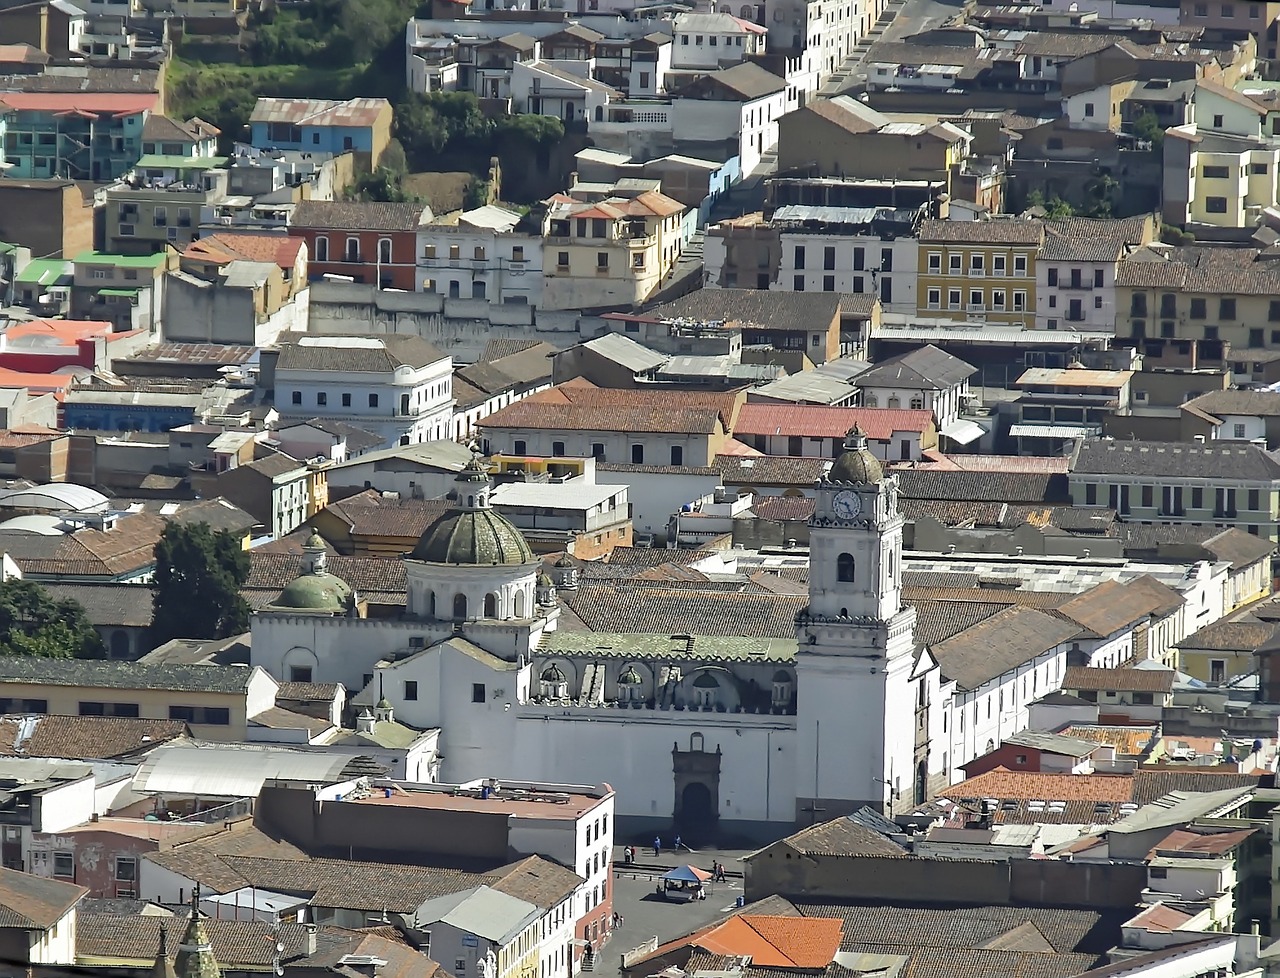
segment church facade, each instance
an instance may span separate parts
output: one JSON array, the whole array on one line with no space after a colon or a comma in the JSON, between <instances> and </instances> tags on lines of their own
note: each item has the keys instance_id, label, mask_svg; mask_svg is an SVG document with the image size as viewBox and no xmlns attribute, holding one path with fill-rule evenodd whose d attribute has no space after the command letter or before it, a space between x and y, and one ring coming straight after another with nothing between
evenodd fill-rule
<instances>
[{"instance_id":1,"label":"church facade","mask_svg":"<svg viewBox=\"0 0 1280 978\"><path fill-rule=\"evenodd\" d=\"M796 617L794 638L736 637L734 621L721 622L714 635L610 633L560 627L559 598L577 586L577 568L567 559L546 571L515 528L489 506L489 479L477 461L464 468L455 489L455 508L430 526L406 561L408 592L405 615L394 619L367 619L359 596L326 573L321 540L308 541L302 576L253 619L252 661L283 681L344 682L358 708L386 700L399 721L420 728L440 728L438 768L445 782L487 777L614 785L622 830L687 826L686 835L715 828L766 838L867 805L887 813L910 807L948 777L943 752L930 749L947 738L943 686L937 665L915 639L915 610L902 602L902 527L895 476L885 474L855 428L831 471L815 489L808 604Z\"/></svg>"}]
</instances>

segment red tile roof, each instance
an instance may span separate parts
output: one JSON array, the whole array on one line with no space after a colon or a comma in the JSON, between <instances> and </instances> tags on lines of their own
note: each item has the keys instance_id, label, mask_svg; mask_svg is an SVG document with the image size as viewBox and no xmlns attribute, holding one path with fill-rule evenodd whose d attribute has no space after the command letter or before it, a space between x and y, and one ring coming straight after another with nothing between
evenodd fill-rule
<instances>
[{"instance_id":1,"label":"red tile roof","mask_svg":"<svg viewBox=\"0 0 1280 978\"><path fill-rule=\"evenodd\" d=\"M869 439L888 441L895 432L926 432L932 423L932 414L928 410L829 407L818 405L789 405L755 402L743 404L734 428L735 434L803 436L818 438L842 438L856 422L862 427Z\"/></svg>"},{"instance_id":2,"label":"red tile roof","mask_svg":"<svg viewBox=\"0 0 1280 978\"><path fill-rule=\"evenodd\" d=\"M1224 831L1214 831L1204 828L1176 829L1154 845L1148 855L1148 859L1154 858L1158 855L1172 855L1188 853L1221 856L1236 848L1260 829L1254 828L1242 828Z\"/></svg>"},{"instance_id":3,"label":"red tile roof","mask_svg":"<svg viewBox=\"0 0 1280 978\"><path fill-rule=\"evenodd\" d=\"M1000 767L992 770L953 785L941 792L942 796L955 800L976 799L1070 801L1092 801L1129 802L1133 791L1132 775L1066 774L1039 772L1016 772Z\"/></svg>"},{"instance_id":4,"label":"red tile roof","mask_svg":"<svg viewBox=\"0 0 1280 978\"><path fill-rule=\"evenodd\" d=\"M821 969L830 965L840 947L843 921L835 918L743 915L731 918L697 940L699 946L712 953L750 956L754 967L767 967Z\"/></svg>"},{"instance_id":5,"label":"red tile roof","mask_svg":"<svg viewBox=\"0 0 1280 978\"><path fill-rule=\"evenodd\" d=\"M297 261L299 252L304 242L300 237L280 234L214 233L191 243L181 257L197 260L213 261L222 264L239 259L262 262L274 262L282 268L292 271Z\"/></svg>"}]
</instances>

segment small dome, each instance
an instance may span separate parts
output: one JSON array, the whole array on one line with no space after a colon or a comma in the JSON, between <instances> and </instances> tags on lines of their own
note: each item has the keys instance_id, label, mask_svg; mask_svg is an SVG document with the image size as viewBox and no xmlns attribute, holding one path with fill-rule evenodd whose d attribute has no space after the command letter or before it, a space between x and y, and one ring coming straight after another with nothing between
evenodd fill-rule
<instances>
[{"instance_id":1,"label":"small dome","mask_svg":"<svg viewBox=\"0 0 1280 978\"><path fill-rule=\"evenodd\" d=\"M554 663L543 671L540 678L542 682L555 683L561 683L566 681L566 677L562 670Z\"/></svg>"},{"instance_id":2,"label":"small dome","mask_svg":"<svg viewBox=\"0 0 1280 978\"><path fill-rule=\"evenodd\" d=\"M576 566L570 557L567 552L564 553L555 561L553 566L557 568L572 568Z\"/></svg>"},{"instance_id":3,"label":"small dome","mask_svg":"<svg viewBox=\"0 0 1280 978\"><path fill-rule=\"evenodd\" d=\"M790 674L784 670L777 670L773 677L772 682L777 683L788 683L792 680Z\"/></svg>"},{"instance_id":4,"label":"small dome","mask_svg":"<svg viewBox=\"0 0 1280 978\"><path fill-rule=\"evenodd\" d=\"M856 423L847 434L842 454L836 460L827 476L828 481L835 483L878 484L884 477L882 464L868 449L865 434Z\"/></svg>"},{"instance_id":5,"label":"small dome","mask_svg":"<svg viewBox=\"0 0 1280 978\"><path fill-rule=\"evenodd\" d=\"M521 564L534 562L535 558L526 540L517 528L501 515L489 509L453 510L441 516L424 531L411 554L411 559L440 564L471 565Z\"/></svg>"},{"instance_id":6,"label":"small dome","mask_svg":"<svg viewBox=\"0 0 1280 978\"><path fill-rule=\"evenodd\" d=\"M376 709L381 710L388 710L392 708L392 705L388 699L383 694L376 704Z\"/></svg>"},{"instance_id":7,"label":"small dome","mask_svg":"<svg viewBox=\"0 0 1280 978\"><path fill-rule=\"evenodd\" d=\"M696 688L704 689L719 688L719 683L715 677L709 672L703 672L694 680L693 685Z\"/></svg>"},{"instance_id":8,"label":"small dome","mask_svg":"<svg viewBox=\"0 0 1280 978\"><path fill-rule=\"evenodd\" d=\"M644 682L642 678L632 665L619 676L618 683L628 685L638 685Z\"/></svg>"},{"instance_id":9,"label":"small dome","mask_svg":"<svg viewBox=\"0 0 1280 978\"><path fill-rule=\"evenodd\" d=\"M327 546L315 527L311 527L311 532L302 545L304 548L313 549L323 549Z\"/></svg>"},{"instance_id":10,"label":"small dome","mask_svg":"<svg viewBox=\"0 0 1280 978\"><path fill-rule=\"evenodd\" d=\"M536 579L536 586L540 588L550 588L554 586L554 583L548 573L544 570L539 572Z\"/></svg>"},{"instance_id":11,"label":"small dome","mask_svg":"<svg viewBox=\"0 0 1280 978\"><path fill-rule=\"evenodd\" d=\"M353 590L346 582L331 574L322 572L302 575L287 585L268 609L339 613L345 611Z\"/></svg>"}]
</instances>

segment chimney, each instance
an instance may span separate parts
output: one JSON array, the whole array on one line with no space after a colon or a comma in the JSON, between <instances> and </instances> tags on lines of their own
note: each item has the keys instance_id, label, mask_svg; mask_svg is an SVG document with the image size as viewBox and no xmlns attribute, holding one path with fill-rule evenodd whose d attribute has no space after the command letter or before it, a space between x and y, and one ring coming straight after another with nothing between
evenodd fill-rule
<instances>
[{"instance_id":1,"label":"chimney","mask_svg":"<svg viewBox=\"0 0 1280 978\"><path fill-rule=\"evenodd\" d=\"M317 954L317 936L318 926L314 923L305 923L305 932L304 948L306 956L311 956Z\"/></svg>"}]
</instances>

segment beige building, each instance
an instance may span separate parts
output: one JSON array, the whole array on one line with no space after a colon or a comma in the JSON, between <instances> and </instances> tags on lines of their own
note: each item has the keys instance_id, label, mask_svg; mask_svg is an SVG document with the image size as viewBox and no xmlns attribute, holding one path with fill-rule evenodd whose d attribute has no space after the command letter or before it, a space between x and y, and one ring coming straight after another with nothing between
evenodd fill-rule
<instances>
[{"instance_id":1,"label":"beige building","mask_svg":"<svg viewBox=\"0 0 1280 978\"><path fill-rule=\"evenodd\" d=\"M561 194L551 199L543 225L544 307L552 309L585 309L635 306L647 300L679 259L683 245L681 234L682 219L687 207L657 191L645 191L633 197L615 195L599 201L580 201Z\"/></svg>"},{"instance_id":2,"label":"beige building","mask_svg":"<svg viewBox=\"0 0 1280 978\"><path fill-rule=\"evenodd\" d=\"M1136 251L1119 263L1116 275L1116 334L1123 342L1126 338L1146 354L1159 358L1171 352L1197 363L1221 362L1227 346L1237 354L1251 350L1271 352L1280 348L1280 266L1254 249L1149 246Z\"/></svg>"},{"instance_id":3,"label":"beige building","mask_svg":"<svg viewBox=\"0 0 1280 978\"><path fill-rule=\"evenodd\" d=\"M220 157L152 157L143 158L125 178L106 190L105 224L106 250L122 254L147 254L162 251L170 244L182 249L198 236L202 209L225 196L228 176L223 166L227 159Z\"/></svg>"},{"instance_id":4,"label":"beige building","mask_svg":"<svg viewBox=\"0 0 1280 978\"><path fill-rule=\"evenodd\" d=\"M81 716L112 716L185 721L196 738L230 742L246 740L249 718L274 707L278 683L259 667L200 665L144 665L133 662L71 659L59 660L6 657L0 660L0 712Z\"/></svg>"},{"instance_id":5,"label":"beige building","mask_svg":"<svg viewBox=\"0 0 1280 978\"><path fill-rule=\"evenodd\" d=\"M967 132L950 123L940 122L930 125L914 122L899 122L846 95L814 101L779 118L778 172L804 168L810 175L933 181L950 186L952 168L968 158L971 138Z\"/></svg>"}]
</instances>

